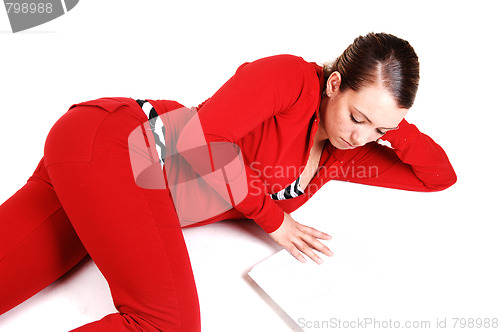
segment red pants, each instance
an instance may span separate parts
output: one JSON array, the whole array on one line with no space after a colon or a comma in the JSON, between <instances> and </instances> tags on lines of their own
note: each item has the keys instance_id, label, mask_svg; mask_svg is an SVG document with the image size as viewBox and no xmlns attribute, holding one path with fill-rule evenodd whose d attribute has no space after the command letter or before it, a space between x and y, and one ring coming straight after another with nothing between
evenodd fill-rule
<instances>
[{"instance_id":1,"label":"red pants","mask_svg":"<svg viewBox=\"0 0 500 332\"><path fill-rule=\"evenodd\" d=\"M200 331L198 296L186 247L169 189L144 189L136 184L133 177L127 140L130 132L148 120L138 105L130 104L108 109L92 106L76 106L63 115L50 131L46 141L44 157L26 184L0 207L0 315L29 298L60 277L89 254L108 282L115 306L119 313L109 314L98 321L87 324L72 331Z\"/></svg>"}]
</instances>

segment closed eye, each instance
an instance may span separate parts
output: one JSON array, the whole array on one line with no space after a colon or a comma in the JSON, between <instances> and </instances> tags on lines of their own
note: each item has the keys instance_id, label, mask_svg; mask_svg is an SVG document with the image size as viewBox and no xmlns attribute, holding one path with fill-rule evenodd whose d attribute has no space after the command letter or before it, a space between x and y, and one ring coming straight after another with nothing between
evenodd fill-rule
<instances>
[{"instance_id":1,"label":"closed eye","mask_svg":"<svg viewBox=\"0 0 500 332\"><path fill-rule=\"evenodd\" d=\"M350 115L351 120L356 124L360 124L364 123L363 121L359 121L354 117L352 113ZM383 135L387 132L383 132L379 129L376 129L376 130L379 135Z\"/></svg>"},{"instance_id":2,"label":"closed eye","mask_svg":"<svg viewBox=\"0 0 500 332\"><path fill-rule=\"evenodd\" d=\"M350 117L351 119L354 123L358 124L362 124L363 122L364 121L360 121L356 120L356 119L351 112Z\"/></svg>"}]
</instances>

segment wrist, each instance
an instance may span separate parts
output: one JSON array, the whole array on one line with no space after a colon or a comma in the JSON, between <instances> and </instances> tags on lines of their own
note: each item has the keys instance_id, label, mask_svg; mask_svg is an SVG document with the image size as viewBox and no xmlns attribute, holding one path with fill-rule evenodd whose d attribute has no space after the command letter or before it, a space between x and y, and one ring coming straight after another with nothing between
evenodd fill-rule
<instances>
[{"instance_id":1,"label":"wrist","mask_svg":"<svg viewBox=\"0 0 500 332\"><path fill-rule=\"evenodd\" d=\"M387 133L380 137L381 140L388 141L391 145L392 147L397 146L398 146L403 142L405 141L408 135L408 130L411 130L411 126L404 118L399 124L397 129L391 130L387 132Z\"/></svg>"},{"instance_id":2,"label":"wrist","mask_svg":"<svg viewBox=\"0 0 500 332\"><path fill-rule=\"evenodd\" d=\"M280 209L282 213L280 219L275 219L275 222L270 223L266 225L260 225L264 230L265 232L269 234L274 232L280 228L284 222L284 221L286 217L286 213L282 210Z\"/></svg>"}]
</instances>

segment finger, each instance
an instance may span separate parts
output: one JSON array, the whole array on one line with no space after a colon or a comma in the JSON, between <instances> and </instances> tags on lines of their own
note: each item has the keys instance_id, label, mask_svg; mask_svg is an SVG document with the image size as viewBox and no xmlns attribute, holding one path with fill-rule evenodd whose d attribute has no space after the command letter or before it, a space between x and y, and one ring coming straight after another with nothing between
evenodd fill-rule
<instances>
[{"instance_id":1,"label":"finger","mask_svg":"<svg viewBox=\"0 0 500 332\"><path fill-rule=\"evenodd\" d=\"M298 243L297 242L296 246L299 250L305 254L318 264L319 264L323 263L322 259L315 253L314 252L308 244L302 241Z\"/></svg>"},{"instance_id":2,"label":"finger","mask_svg":"<svg viewBox=\"0 0 500 332\"><path fill-rule=\"evenodd\" d=\"M328 234L320 231L312 227L307 226L303 225L303 227L302 231L317 238L319 238L325 240L329 240L332 238L331 235Z\"/></svg>"},{"instance_id":3,"label":"finger","mask_svg":"<svg viewBox=\"0 0 500 332\"><path fill-rule=\"evenodd\" d=\"M327 256L333 256L333 252L324 244L312 236L308 235L304 235L303 239L309 246L326 255Z\"/></svg>"},{"instance_id":4,"label":"finger","mask_svg":"<svg viewBox=\"0 0 500 332\"><path fill-rule=\"evenodd\" d=\"M290 253L293 256L298 260L303 263L306 263L306 259L305 258L296 247L293 244L286 248Z\"/></svg>"}]
</instances>

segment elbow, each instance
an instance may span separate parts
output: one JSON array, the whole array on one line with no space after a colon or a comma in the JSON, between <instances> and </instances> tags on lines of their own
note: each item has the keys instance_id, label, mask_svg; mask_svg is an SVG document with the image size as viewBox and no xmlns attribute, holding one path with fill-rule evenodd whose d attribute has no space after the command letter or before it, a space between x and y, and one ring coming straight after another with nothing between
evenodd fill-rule
<instances>
[{"instance_id":1,"label":"elbow","mask_svg":"<svg viewBox=\"0 0 500 332\"><path fill-rule=\"evenodd\" d=\"M436 175L437 178L441 178L439 180L432 184L426 184L426 186L429 190L433 192L442 191L450 187L456 183L457 181L457 176L453 169L451 169L451 173L450 171L445 177L439 174Z\"/></svg>"}]
</instances>

